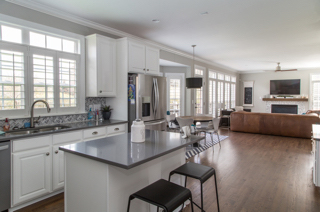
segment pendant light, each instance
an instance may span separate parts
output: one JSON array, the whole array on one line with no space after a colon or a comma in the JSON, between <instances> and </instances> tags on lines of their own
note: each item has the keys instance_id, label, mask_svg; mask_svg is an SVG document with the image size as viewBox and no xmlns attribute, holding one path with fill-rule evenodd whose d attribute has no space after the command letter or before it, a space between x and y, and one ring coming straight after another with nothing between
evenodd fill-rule
<instances>
[{"instance_id":1,"label":"pendant light","mask_svg":"<svg viewBox=\"0 0 320 212\"><path fill-rule=\"evenodd\" d=\"M202 86L202 77L193 77L189 78L186 78L186 86L188 89L195 88L201 88ZM192 67L193 73L195 69L194 60L194 49L196 46L197 45L192 45L193 49L193 62Z\"/></svg>"}]
</instances>

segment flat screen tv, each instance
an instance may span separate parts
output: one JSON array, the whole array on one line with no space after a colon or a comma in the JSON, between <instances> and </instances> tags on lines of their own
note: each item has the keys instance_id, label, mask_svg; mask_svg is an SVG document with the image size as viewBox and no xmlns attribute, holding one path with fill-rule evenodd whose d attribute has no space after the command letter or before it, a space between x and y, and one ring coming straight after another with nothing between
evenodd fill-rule
<instances>
[{"instance_id":1,"label":"flat screen tv","mask_svg":"<svg viewBox=\"0 0 320 212\"><path fill-rule=\"evenodd\" d=\"M288 80L270 80L270 94L273 95L277 94L286 95L300 95L300 79L292 79Z\"/></svg>"}]
</instances>

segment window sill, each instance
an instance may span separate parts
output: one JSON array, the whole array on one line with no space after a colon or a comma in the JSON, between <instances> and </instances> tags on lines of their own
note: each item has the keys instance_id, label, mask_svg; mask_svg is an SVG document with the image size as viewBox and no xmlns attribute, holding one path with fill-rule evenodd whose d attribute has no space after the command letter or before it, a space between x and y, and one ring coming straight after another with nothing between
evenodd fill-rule
<instances>
[{"instance_id":1,"label":"window sill","mask_svg":"<svg viewBox=\"0 0 320 212\"><path fill-rule=\"evenodd\" d=\"M56 116L73 115L78 115L85 114L89 113L87 112L83 111L85 112L71 113L61 113L49 114L51 113L44 114L40 114L40 116L43 117L51 117ZM22 116L14 116L0 117L0 121L3 120L5 120L7 117L10 121L10 119L25 119L30 118L30 115L26 115ZM39 115L39 114L35 114L34 117L38 117Z\"/></svg>"}]
</instances>

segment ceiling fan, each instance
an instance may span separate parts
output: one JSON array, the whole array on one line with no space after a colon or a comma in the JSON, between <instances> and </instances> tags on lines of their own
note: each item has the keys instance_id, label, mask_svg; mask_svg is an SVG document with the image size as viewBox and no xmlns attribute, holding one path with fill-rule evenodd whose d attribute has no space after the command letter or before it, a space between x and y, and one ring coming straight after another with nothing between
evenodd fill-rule
<instances>
[{"instance_id":1,"label":"ceiling fan","mask_svg":"<svg viewBox=\"0 0 320 212\"><path fill-rule=\"evenodd\" d=\"M280 64L280 62L276 63L278 64L276 67L275 72L279 72L288 71L297 71L297 69L290 69L282 70Z\"/></svg>"}]
</instances>

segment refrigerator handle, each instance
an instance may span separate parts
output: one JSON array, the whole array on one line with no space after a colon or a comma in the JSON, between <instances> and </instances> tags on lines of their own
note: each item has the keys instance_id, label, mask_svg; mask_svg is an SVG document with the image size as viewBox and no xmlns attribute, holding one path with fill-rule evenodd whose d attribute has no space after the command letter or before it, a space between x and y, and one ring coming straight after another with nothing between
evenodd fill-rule
<instances>
[{"instance_id":1,"label":"refrigerator handle","mask_svg":"<svg viewBox=\"0 0 320 212\"><path fill-rule=\"evenodd\" d=\"M156 96L157 105L156 108L156 114L157 114L159 107L159 90L157 78L156 79L156 91L157 89Z\"/></svg>"},{"instance_id":2,"label":"refrigerator handle","mask_svg":"<svg viewBox=\"0 0 320 212\"><path fill-rule=\"evenodd\" d=\"M152 92L152 99L151 103L152 101L153 115L156 116L155 113L156 115L156 82L154 77L153 81Z\"/></svg>"}]
</instances>

